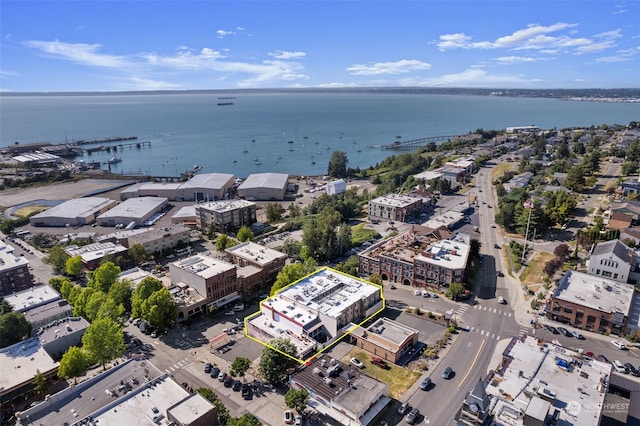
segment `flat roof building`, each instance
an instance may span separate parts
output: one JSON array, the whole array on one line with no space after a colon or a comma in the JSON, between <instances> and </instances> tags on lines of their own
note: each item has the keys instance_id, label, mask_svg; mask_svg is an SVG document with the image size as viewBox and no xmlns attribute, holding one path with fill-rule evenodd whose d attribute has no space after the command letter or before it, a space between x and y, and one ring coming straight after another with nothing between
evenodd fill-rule
<instances>
[{"instance_id":1,"label":"flat roof building","mask_svg":"<svg viewBox=\"0 0 640 426\"><path fill-rule=\"evenodd\" d=\"M402 357L415 345L418 343L419 335L419 331L388 318L382 317L366 328L362 327L358 327L353 330L351 334L352 340L355 341L355 345L384 360L394 363L398 363Z\"/></svg>"},{"instance_id":2,"label":"flat roof building","mask_svg":"<svg viewBox=\"0 0 640 426\"><path fill-rule=\"evenodd\" d=\"M275 337L287 337L297 348L300 359L305 359L315 351L320 350L344 335L346 326L352 323L356 324L375 314L384 307L380 286L373 284L328 268L323 268L287 287L261 303L261 312L248 321L249 334L266 344Z\"/></svg>"},{"instance_id":3,"label":"flat roof building","mask_svg":"<svg viewBox=\"0 0 640 426\"><path fill-rule=\"evenodd\" d=\"M109 211L98 216L97 221L100 226L115 226L119 224L126 225L134 221L137 226L144 226L145 222L168 207L168 199L161 197L141 197L128 199L124 201Z\"/></svg>"},{"instance_id":4,"label":"flat roof building","mask_svg":"<svg viewBox=\"0 0 640 426\"><path fill-rule=\"evenodd\" d=\"M283 200L286 192L289 175L277 173L262 173L249 175L245 181L237 188L238 196L250 201L263 200Z\"/></svg>"},{"instance_id":5,"label":"flat roof building","mask_svg":"<svg viewBox=\"0 0 640 426\"><path fill-rule=\"evenodd\" d=\"M243 280L239 289L243 294L248 295L264 290L268 286L276 279L277 275L284 266L288 257L287 255L281 252L250 241L229 248L225 250L226 254L230 257L232 263L238 267L238 275L245 278L252 277L249 281L248 279Z\"/></svg>"},{"instance_id":6,"label":"flat roof building","mask_svg":"<svg viewBox=\"0 0 640 426\"><path fill-rule=\"evenodd\" d=\"M174 225L158 228L149 228L142 232L129 236L128 241L128 248L138 244L142 245L148 254L159 253L175 248L180 243L188 245L190 241L190 229L181 225Z\"/></svg>"},{"instance_id":7,"label":"flat roof building","mask_svg":"<svg viewBox=\"0 0 640 426\"><path fill-rule=\"evenodd\" d=\"M30 289L5 296L4 299L12 305L14 311L24 313L30 310L55 301L61 300L61 296L54 288L47 284L45 284L29 288Z\"/></svg>"},{"instance_id":8,"label":"flat roof building","mask_svg":"<svg viewBox=\"0 0 640 426\"><path fill-rule=\"evenodd\" d=\"M368 202L368 217L373 220L379 219L404 222L411 215L421 212L423 205L423 199L420 197L416 197L409 195L392 193L373 199Z\"/></svg>"},{"instance_id":9,"label":"flat roof building","mask_svg":"<svg viewBox=\"0 0 640 426\"><path fill-rule=\"evenodd\" d=\"M197 225L203 232L207 232L211 228L218 232L232 232L237 230L243 226L250 226L257 221L256 217L257 207L255 203L247 200L225 200L210 202L200 203L195 206Z\"/></svg>"},{"instance_id":10,"label":"flat roof building","mask_svg":"<svg viewBox=\"0 0 640 426\"><path fill-rule=\"evenodd\" d=\"M104 213L117 204L115 200L99 197L86 197L80 198L70 199L47 210L32 216L29 219L31 225L36 226L59 227L81 225L85 225L93 222L100 215Z\"/></svg>"},{"instance_id":11,"label":"flat roof building","mask_svg":"<svg viewBox=\"0 0 640 426\"><path fill-rule=\"evenodd\" d=\"M210 173L208 174L197 174L192 177L186 182L147 182L135 184L120 192L120 198L123 200L136 197L163 197L173 201L211 201L223 199L228 195L228 191L234 186L234 175L221 173Z\"/></svg>"},{"instance_id":12,"label":"flat roof building","mask_svg":"<svg viewBox=\"0 0 640 426\"><path fill-rule=\"evenodd\" d=\"M569 269L559 282L556 289L547 301L546 312L548 318L570 324L577 328L600 333L626 334L626 330L629 313L634 293L634 286L605 278L574 271Z\"/></svg>"},{"instance_id":13,"label":"flat roof building","mask_svg":"<svg viewBox=\"0 0 640 426\"><path fill-rule=\"evenodd\" d=\"M113 259L120 257L125 261L129 259L128 254L128 249L121 245L110 242L98 242L82 246L72 245L65 247L64 250L70 257L80 256L84 267L89 270L93 270L97 268L106 257Z\"/></svg>"},{"instance_id":14,"label":"flat roof building","mask_svg":"<svg viewBox=\"0 0 640 426\"><path fill-rule=\"evenodd\" d=\"M34 285L33 278L29 269L29 260L23 256L16 256L13 247L0 241L0 297L2 297L28 289Z\"/></svg>"}]
</instances>

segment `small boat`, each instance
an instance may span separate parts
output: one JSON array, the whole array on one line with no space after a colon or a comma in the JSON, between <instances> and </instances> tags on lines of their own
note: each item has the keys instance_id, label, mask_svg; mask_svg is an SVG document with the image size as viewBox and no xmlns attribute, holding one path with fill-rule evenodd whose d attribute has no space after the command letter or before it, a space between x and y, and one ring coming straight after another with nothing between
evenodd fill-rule
<instances>
[{"instance_id":1,"label":"small boat","mask_svg":"<svg viewBox=\"0 0 640 426\"><path fill-rule=\"evenodd\" d=\"M114 164L119 163L123 160L122 159L114 156L108 160L108 164Z\"/></svg>"},{"instance_id":2,"label":"small boat","mask_svg":"<svg viewBox=\"0 0 640 426\"><path fill-rule=\"evenodd\" d=\"M312 161L311 164L314 165L317 163L314 161Z\"/></svg>"},{"instance_id":3,"label":"small boat","mask_svg":"<svg viewBox=\"0 0 640 426\"><path fill-rule=\"evenodd\" d=\"M261 165L262 164L261 161L257 160L255 162L256 165Z\"/></svg>"},{"instance_id":4,"label":"small boat","mask_svg":"<svg viewBox=\"0 0 640 426\"><path fill-rule=\"evenodd\" d=\"M234 105L234 103L232 102L218 102L217 105L220 106L225 106Z\"/></svg>"},{"instance_id":5,"label":"small boat","mask_svg":"<svg viewBox=\"0 0 640 426\"><path fill-rule=\"evenodd\" d=\"M293 140L289 140L288 142L289 144L293 144L295 142Z\"/></svg>"},{"instance_id":6,"label":"small boat","mask_svg":"<svg viewBox=\"0 0 640 426\"><path fill-rule=\"evenodd\" d=\"M245 149L244 148L243 153L248 153L248 151L249 150Z\"/></svg>"},{"instance_id":7,"label":"small boat","mask_svg":"<svg viewBox=\"0 0 640 426\"><path fill-rule=\"evenodd\" d=\"M197 164L193 166L193 171L199 171L203 168L202 167L201 165L197 165Z\"/></svg>"}]
</instances>

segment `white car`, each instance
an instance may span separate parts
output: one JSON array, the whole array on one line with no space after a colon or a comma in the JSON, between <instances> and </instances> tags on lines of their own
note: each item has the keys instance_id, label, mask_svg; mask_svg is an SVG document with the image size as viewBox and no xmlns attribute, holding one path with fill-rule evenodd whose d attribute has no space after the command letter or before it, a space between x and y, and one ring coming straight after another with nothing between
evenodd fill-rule
<instances>
[{"instance_id":1,"label":"white car","mask_svg":"<svg viewBox=\"0 0 640 426\"><path fill-rule=\"evenodd\" d=\"M284 422L287 424L292 424L294 421L294 415L292 411L290 410L285 410L284 413Z\"/></svg>"},{"instance_id":2,"label":"white car","mask_svg":"<svg viewBox=\"0 0 640 426\"><path fill-rule=\"evenodd\" d=\"M628 348L623 342L616 340L614 340L610 342L616 347L621 350L628 350Z\"/></svg>"},{"instance_id":3,"label":"white car","mask_svg":"<svg viewBox=\"0 0 640 426\"><path fill-rule=\"evenodd\" d=\"M224 316L232 316L236 315L236 312L233 310L225 312Z\"/></svg>"},{"instance_id":4,"label":"white car","mask_svg":"<svg viewBox=\"0 0 640 426\"><path fill-rule=\"evenodd\" d=\"M419 296L421 296L421 291L419 290L414 290L414 295Z\"/></svg>"},{"instance_id":5,"label":"white car","mask_svg":"<svg viewBox=\"0 0 640 426\"><path fill-rule=\"evenodd\" d=\"M363 368L365 367L363 363L355 357L350 359L350 363L358 368L362 369Z\"/></svg>"}]
</instances>

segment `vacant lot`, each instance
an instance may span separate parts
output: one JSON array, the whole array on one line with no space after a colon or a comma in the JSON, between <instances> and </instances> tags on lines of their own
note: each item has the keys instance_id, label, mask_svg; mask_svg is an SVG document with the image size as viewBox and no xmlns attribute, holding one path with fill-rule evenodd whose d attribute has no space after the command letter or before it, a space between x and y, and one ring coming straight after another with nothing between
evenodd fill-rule
<instances>
[{"instance_id":1,"label":"vacant lot","mask_svg":"<svg viewBox=\"0 0 640 426\"><path fill-rule=\"evenodd\" d=\"M552 253L542 252L538 252L529 262L528 266L525 268L520 276L521 284L530 286L535 284L539 285L543 283L542 279L545 275L543 271L545 264L549 261L555 257Z\"/></svg>"}]
</instances>

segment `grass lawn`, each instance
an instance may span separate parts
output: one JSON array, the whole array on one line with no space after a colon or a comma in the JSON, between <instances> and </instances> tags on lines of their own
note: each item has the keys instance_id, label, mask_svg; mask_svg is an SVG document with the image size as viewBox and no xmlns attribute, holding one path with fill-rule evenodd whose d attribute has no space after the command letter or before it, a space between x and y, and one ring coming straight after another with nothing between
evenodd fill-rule
<instances>
[{"instance_id":1,"label":"grass lawn","mask_svg":"<svg viewBox=\"0 0 640 426\"><path fill-rule=\"evenodd\" d=\"M551 253L543 252L538 252L532 260L530 260L528 265L523 271L520 276L520 278L522 285L538 284L542 284L542 278L545 274L544 275L543 269L546 263L555 257L555 255Z\"/></svg>"},{"instance_id":2,"label":"grass lawn","mask_svg":"<svg viewBox=\"0 0 640 426\"><path fill-rule=\"evenodd\" d=\"M13 214L18 217L25 218L30 217L30 216L41 212L46 210L51 207L46 206L34 204L34 205L25 206L25 207L15 210Z\"/></svg>"},{"instance_id":3,"label":"grass lawn","mask_svg":"<svg viewBox=\"0 0 640 426\"><path fill-rule=\"evenodd\" d=\"M365 366L363 372L370 376L375 378L380 381L389 384L389 396L396 399L402 396L413 384L420 376L421 373L387 362L390 369L384 369L374 365L370 362L372 355L361 349L355 347L342 361L346 364L350 364L349 359L354 357L360 360Z\"/></svg>"},{"instance_id":4,"label":"grass lawn","mask_svg":"<svg viewBox=\"0 0 640 426\"><path fill-rule=\"evenodd\" d=\"M380 235L377 231L365 228L365 223L361 223L351 228L351 233L352 235L351 240L353 245L357 246L371 239L380 237Z\"/></svg>"},{"instance_id":5,"label":"grass lawn","mask_svg":"<svg viewBox=\"0 0 640 426\"><path fill-rule=\"evenodd\" d=\"M501 176L507 171L508 171L517 166L518 163L514 163L504 162L506 163L501 163L496 166L491 172L490 177L492 183L495 179L496 179Z\"/></svg>"}]
</instances>

